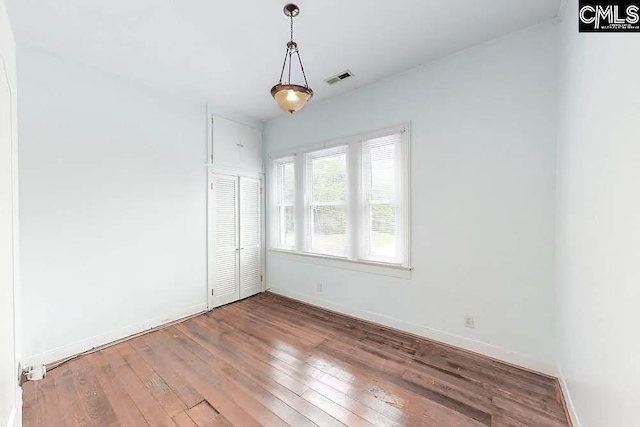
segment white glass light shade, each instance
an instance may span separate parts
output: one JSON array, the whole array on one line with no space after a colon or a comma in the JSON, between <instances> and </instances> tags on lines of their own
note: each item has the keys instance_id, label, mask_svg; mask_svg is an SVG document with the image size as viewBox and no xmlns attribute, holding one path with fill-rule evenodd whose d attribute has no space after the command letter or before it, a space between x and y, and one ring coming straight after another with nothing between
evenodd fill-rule
<instances>
[{"instance_id":1,"label":"white glass light shade","mask_svg":"<svg viewBox=\"0 0 640 427\"><path fill-rule=\"evenodd\" d=\"M302 109L311 98L313 95L313 91L305 86L290 84L276 84L271 90L272 95L281 109L292 114Z\"/></svg>"}]
</instances>

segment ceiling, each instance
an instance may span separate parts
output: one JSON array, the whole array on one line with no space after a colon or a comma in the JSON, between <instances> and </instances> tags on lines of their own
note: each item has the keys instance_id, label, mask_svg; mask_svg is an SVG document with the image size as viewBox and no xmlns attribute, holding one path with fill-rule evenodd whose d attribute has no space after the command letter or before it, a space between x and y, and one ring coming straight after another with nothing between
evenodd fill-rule
<instances>
[{"instance_id":1,"label":"ceiling","mask_svg":"<svg viewBox=\"0 0 640 427\"><path fill-rule=\"evenodd\" d=\"M259 120L266 120L281 114L270 94L270 89L278 80L289 35L289 23L282 11L285 0L247 0L242 3L231 0L6 0L12 24L18 43L25 43L96 67L119 76L189 98L209 101L219 107ZM295 20L295 35L310 85L316 94L311 102L339 94L492 39L556 17L562 0L297 0L301 13ZM331 87L323 80L346 69L351 70L356 76Z\"/></svg>"}]
</instances>

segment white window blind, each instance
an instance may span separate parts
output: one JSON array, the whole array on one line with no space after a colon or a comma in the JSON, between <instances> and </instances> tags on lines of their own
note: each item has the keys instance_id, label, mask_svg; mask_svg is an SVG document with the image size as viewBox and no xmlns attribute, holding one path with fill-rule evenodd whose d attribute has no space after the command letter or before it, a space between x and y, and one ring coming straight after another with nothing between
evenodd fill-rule
<instances>
[{"instance_id":1,"label":"white window blind","mask_svg":"<svg viewBox=\"0 0 640 427\"><path fill-rule=\"evenodd\" d=\"M272 247L287 249L301 254L336 257L351 261L410 267L410 220L409 141L407 124L326 144L322 147L295 150L295 155L273 160L271 170L274 175L270 181L275 188L273 193L271 230L272 236ZM302 193L296 196L297 187ZM302 234L296 238L296 230Z\"/></svg>"},{"instance_id":2,"label":"white window blind","mask_svg":"<svg viewBox=\"0 0 640 427\"><path fill-rule=\"evenodd\" d=\"M294 157L280 159L275 162L275 168L276 190L275 195L277 202L277 220L273 227L276 232L277 240L274 246L287 249L294 249L296 244L295 215L295 168Z\"/></svg>"},{"instance_id":3,"label":"white window blind","mask_svg":"<svg viewBox=\"0 0 640 427\"><path fill-rule=\"evenodd\" d=\"M362 143L362 179L363 207L361 224L363 248L362 259L395 263L402 262L404 255L404 226L402 220L404 216L404 205L402 195L402 180L401 148L402 134L393 134L388 136L372 139Z\"/></svg>"},{"instance_id":4,"label":"white window blind","mask_svg":"<svg viewBox=\"0 0 640 427\"><path fill-rule=\"evenodd\" d=\"M330 149L318 151L307 154L306 160L308 205L307 210L306 252L336 256L345 256L347 249L347 170L346 147L338 147Z\"/></svg>"}]
</instances>

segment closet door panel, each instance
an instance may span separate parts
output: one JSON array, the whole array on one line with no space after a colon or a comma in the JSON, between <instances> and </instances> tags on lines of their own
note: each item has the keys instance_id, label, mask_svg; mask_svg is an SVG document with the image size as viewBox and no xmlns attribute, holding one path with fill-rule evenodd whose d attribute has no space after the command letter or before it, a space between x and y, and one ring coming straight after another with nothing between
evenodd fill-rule
<instances>
[{"instance_id":1,"label":"closet door panel","mask_svg":"<svg viewBox=\"0 0 640 427\"><path fill-rule=\"evenodd\" d=\"M216 116L212 122L212 132L210 144L210 161L214 166L222 168L231 168L254 172L260 172L263 170L262 159L262 132L258 129Z\"/></svg>"},{"instance_id":2,"label":"closet door panel","mask_svg":"<svg viewBox=\"0 0 640 427\"><path fill-rule=\"evenodd\" d=\"M240 298L244 298L255 294L261 292L262 288L261 225L262 220L261 205L261 180L241 177L240 184Z\"/></svg>"},{"instance_id":3,"label":"closet door panel","mask_svg":"<svg viewBox=\"0 0 640 427\"><path fill-rule=\"evenodd\" d=\"M236 177L223 175L215 175L212 182L213 204L213 216L212 220L213 230L213 303L214 307L238 300L240 296L239 291L238 238L238 181Z\"/></svg>"},{"instance_id":4,"label":"closet door panel","mask_svg":"<svg viewBox=\"0 0 640 427\"><path fill-rule=\"evenodd\" d=\"M262 162L262 134L260 130L248 126L244 126L241 131L240 167L247 170L258 171L262 171L263 167Z\"/></svg>"},{"instance_id":5,"label":"closet door panel","mask_svg":"<svg viewBox=\"0 0 640 427\"><path fill-rule=\"evenodd\" d=\"M220 117L216 117L213 121L212 152L213 156L211 160L214 164L231 167L238 167L240 164L241 130L241 126L238 124Z\"/></svg>"}]
</instances>

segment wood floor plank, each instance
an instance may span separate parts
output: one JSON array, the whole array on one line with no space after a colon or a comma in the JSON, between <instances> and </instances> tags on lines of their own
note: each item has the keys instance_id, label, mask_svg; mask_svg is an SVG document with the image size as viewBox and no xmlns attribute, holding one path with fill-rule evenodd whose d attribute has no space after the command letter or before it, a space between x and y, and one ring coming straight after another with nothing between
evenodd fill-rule
<instances>
[{"instance_id":1,"label":"wood floor plank","mask_svg":"<svg viewBox=\"0 0 640 427\"><path fill-rule=\"evenodd\" d=\"M23 420L28 421L30 426L42 426L45 419L44 410L44 401L45 396L43 388L48 387L50 391L46 393L47 397L50 393L54 394L53 385L51 382L45 382L40 381L36 382L28 382L23 385Z\"/></svg>"},{"instance_id":2,"label":"wood floor plank","mask_svg":"<svg viewBox=\"0 0 640 427\"><path fill-rule=\"evenodd\" d=\"M173 417L185 411L187 407L160 376L155 372L153 368L146 363L129 341L118 345L117 347L123 358L140 379L147 388L151 394L162 406L169 415Z\"/></svg>"},{"instance_id":3,"label":"wood floor plank","mask_svg":"<svg viewBox=\"0 0 640 427\"><path fill-rule=\"evenodd\" d=\"M106 359L99 353L96 353L85 356L86 360L92 365L97 379L114 409L120 425L123 426L146 426L148 424L136 404L128 393L126 389L119 384L115 377L115 373L111 368Z\"/></svg>"},{"instance_id":4,"label":"wood floor plank","mask_svg":"<svg viewBox=\"0 0 640 427\"><path fill-rule=\"evenodd\" d=\"M502 414L514 420L524 423L529 423L536 426L545 427L556 427L565 425L563 422L548 414L514 400L499 396L493 397L493 413Z\"/></svg>"},{"instance_id":5,"label":"wood floor plank","mask_svg":"<svg viewBox=\"0 0 640 427\"><path fill-rule=\"evenodd\" d=\"M409 400L416 405L429 408L429 413L434 414L437 419L438 414L448 414L447 408L441 408L438 404L402 387L396 387L397 392L411 397L405 400L396 393L389 393L389 384L381 384L377 372L369 371L366 375L362 372L358 372L358 375L354 375L350 372L358 369L352 365L348 365L341 361L337 363L330 363L326 353L321 353L318 358L313 355L306 355L307 361L314 365L312 369L320 371L325 371L331 375L337 377L352 391L356 391L360 387L358 391L369 390L376 400L381 394L383 398L374 403L379 403L383 400L391 404L403 406L402 410L404 417L387 417L392 419L406 418L407 424L416 423L422 418L422 411L409 405L404 406L404 401ZM284 356L294 357L291 354L299 354L295 349L291 350L290 346L282 347L288 352ZM275 345L263 334L257 334L253 337ZM290 363L300 369L301 364L306 363L294 358ZM361 381L360 376L376 380L376 384ZM380 412L386 416L394 409L388 406ZM370 405L372 399L362 401L377 410L380 405ZM485 422L489 419L488 414L479 414ZM247 328L246 322L238 328ZM279 357L283 357L283 353L277 353ZM318 392L317 387L311 387ZM360 393L359 398L364 394Z\"/></svg>"},{"instance_id":6,"label":"wood floor plank","mask_svg":"<svg viewBox=\"0 0 640 427\"><path fill-rule=\"evenodd\" d=\"M204 397L194 389L174 367L164 361L162 358L158 356L155 350L140 339L134 339L129 343L137 350L139 355L155 370L173 391L182 401L187 408L191 408L204 400Z\"/></svg>"},{"instance_id":7,"label":"wood floor plank","mask_svg":"<svg viewBox=\"0 0 640 427\"><path fill-rule=\"evenodd\" d=\"M293 356L301 356L316 346L317 343L306 340L301 340L294 336L285 332L278 332L280 333L270 335L270 343L274 348L278 348L284 351L290 352ZM235 324L242 329L247 328L253 330L258 330L257 336L261 338L264 331L272 331L271 326L249 315L243 316L239 312L230 310L226 306L227 310L224 315L230 322ZM212 316L216 316L214 313Z\"/></svg>"},{"instance_id":8,"label":"wood floor plank","mask_svg":"<svg viewBox=\"0 0 640 427\"><path fill-rule=\"evenodd\" d=\"M342 427L346 425L387 427L396 426L477 427L486 426L517 427L530 426L555 427L570 426L556 379L436 342L267 293L258 295L70 361L53 370L41 382L25 384L23 418L24 426L199 426L317 426Z\"/></svg>"},{"instance_id":9,"label":"wood floor plank","mask_svg":"<svg viewBox=\"0 0 640 427\"><path fill-rule=\"evenodd\" d=\"M38 426L55 425L62 426L67 425L64 415L57 410L60 406L60 402L55 387L55 382L51 380L46 381L28 382L23 385L23 426Z\"/></svg>"},{"instance_id":10,"label":"wood floor plank","mask_svg":"<svg viewBox=\"0 0 640 427\"><path fill-rule=\"evenodd\" d=\"M556 384L557 393L554 399L548 396L541 397L537 396L533 397L509 390L498 390L494 395L499 396L518 402L535 410L544 413L562 423L566 420L566 415L564 411L564 407L558 403L562 400L559 384Z\"/></svg>"},{"instance_id":11,"label":"wood floor plank","mask_svg":"<svg viewBox=\"0 0 640 427\"><path fill-rule=\"evenodd\" d=\"M61 407L64 408L65 425L84 426L91 426L93 425L84 407L83 398L79 395L75 384L74 377L73 362L62 367L62 369L52 371L49 375L53 378Z\"/></svg>"},{"instance_id":12,"label":"wood floor plank","mask_svg":"<svg viewBox=\"0 0 640 427\"><path fill-rule=\"evenodd\" d=\"M364 355L350 352L354 349L332 346L336 343L328 343L321 346L324 359L332 358L339 362L344 372L357 372L358 377L368 379L372 381L378 381L386 389L390 390L395 394L402 396L405 401L417 401L425 407L435 404L440 405L458 412L462 416L474 419L481 422L485 425L489 425L491 417L489 413L477 409L457 400L452 396L439 393L402 378L402 372L390 372L384 369L382 365L371 364ZM434 407L431 411L437 411Z\"/></svg>"},{"instance_id":13,"label":"wood floor plank","mask_svg":"<svg viewBox=\"0 0 640 427\"><path fill-rule=\"evenodd\" d=\"M290 378L311 388L338 403L350 408L364 405L378 412L393 422L402 422L406 417L404 412L398 409L399 404L402 400L383 391L379 387L372 384L361 384L361 390L350 382L344 382L323 372L301 360L295 358L289 354L268 346L267 344L252 337L248 340L244 340L245 345L252 345L258 350L258 354L266 355L263 360L273 368L284 373ZM220 322L215 325L225 328L225 322ZM209 317L208 322L218 321ZM317 381L317 377L322 377L321 381ZM229 331L234 329L227 325Z\"/></svg>"},{"instance_id":14,"label":"wood floor plank","mask_svg":"<svg viewBox=\"0 0 640 427\"><path fill-rule=\"evenodd\" d=\"M462 416L476 420L486 425L490 425L490 413L475 408L463 402L457 400L448 394L443 394L432 390L414 382L408 381L402 377L402 372L396 373L395 374L387 371L383 368L373 365L361 354L351 352L354 348L345 348L333 347L330 344L322 346L322 352L341 360L358 371L360 376L374 380L382 381L388 386L393 385L395 389L403 389L408 400L413 397L405 392L413 393L416 396L422 396L426 400L440 405L457 412Z\"/></svg>"},{"instance_id":15,"label":"wood floor plank","mask_svg":"<svg viewBox=\"0 0 640 427\"><path fill-rule=\"evenodd\" d=\"M276 316L294 316L295 322L290 322L296 325L304 325L304 328L318 328L327 337L334 337L348 336L356 340L364 340L381 345L390 350L396 350L407 355L414 355L421 342L417 337L398 331L361 321L355 322L347 316L337 316L324 310L298 302L281 298L271 294L267 294L267 305L263 301L260 305L263 309L270 304L276 304L284 310L262 310L269 315Z\"/></svg>"},{"instance_id":16,"label":"wood floor plank","mask_svg":"<svg viewBox=\"0 0 640 427\"><path fill-rule=\"evenodd\" d=\"M312 348L324 341L326 336L309 328L304 330L297 327L297 325L291 322L283 322L278 318L273 318L266 316L257 316L254 310L241 310L236 307L229 307L228 311L238 316L240 320L251 319L255 320L266 326L280 337L288 339L294 342L297 347L306 348Z\"/></svg>"},{"instance_id":17,"label":"wood floor plank","mask_svg":"<svg viewBox=\"0 0 640 427\"><path fill-rule=\"evenodd\" d=\"M492 414L492 427L530 427L529 425L518 421L513 419L502 413L497 412Z\"/></svg>"},{"instance_id":18,"label":"wood floor plank","mask_svg":"<svg viewBox=\"0 0 640 427\"><path fill-rule=\"evenodd\" d=\"M239 426L258 426L259 422L245 409L242 399L235 399L234 391L238 388L225 378L221 379L209 370L205 363L187 349L182 347L168 335L172 331L160 331L143 336L145 342L156 348L164 348L163 356L168 362L178 366L183 375L206 400L228 420L233 424Z\"/></svg>"},{"instance_id":19,"label":"wood floor plank","mask_svg":"<svg viewBox=\"0 0 640 427\"><path fill-rule=\"evenodd\" d=\"M291 411L296 412L273 396L268 396L260 386L248 378L249 384L244 381L241 374L234 368L219 360L199 344L185 335L178 328L178 324L165 330L180 346L188 350L194 355L199 358L208 369L207 371L216 381L225 383L227 390L235 394L236 399L242 402L245 409L258 421L264 425L283 426L287 425L281 415L288 419L292 417L301 422L303 417L296 413L301 417L296 417Z\"/></svg>"},{"instance_id":20,"label":"wood floor plank","mask_svg":"<svg viewBox=\"0 0 640 427\"><path fill-rule=\"evenodd\" d=\"M419 372L406 370L402 375L403 379L422 388L444 396L448 396L453 400L467 405L487 414L489 414L491 409L491 397L487 395L483 390L475 391L479 389L472 384L460 381L455 378L447 378L437 372Z\"/></svg>"},{"instance_id":21,"label":"wood floor plank","mask_svg":"<svg viewBox=\"0 0 640 427\"><path fill-rule=\"evenodd\" d=\"M291 425L309 425L338 426L339 422L306 402L295 390L301 394L309 388L289 376L287 381L282 378L288 375L273 369L258 359L253 359L245 352L241 351L242 346L238 346L232 351L233 344L229 342L222 335L217 337L195 319L187 324L176 326L186 335L201 345L215 357L222 362L223 369L228 370L227 374L250 391L252 386L254 391L261 398L261 402L267 406L275 405L277 414ZM233 366L239 367L237 371L229 370ZM279 401L273 401L272 397L276 397ZM281 402L288 407L284 408L279 402ZM216 339L220 340L216 346ZM256 386L263 390L256 390ZM253 367L263 368L258 370ZM280 380L275 382L274 378Z\"/></svg>"},{"instance_id":22,"label":"wood floor plank","mask_svg":"<svg viewBox=\"0 0 640 427\"><path fill-rule=\"evenodd\" d=\"M198 427L209 427L218 426L222 427L231 426L231 424L214 408L205 400L187 411L187 413Z\"/></svg>"},{"instance_id":23,"label":"wood floor plank","mask_svg":"<svg viewBox=\"0 0 640 427\"><path fill-rule=\"evenodd\" d=\"M374 425L363 418L313 390L309 390L304 393L302 397L343 423L348 426L364 426L369 427Z\"/></svg>"},{"instance_id":24,"label":"wood floor plank","mask_svg":"<svg viewBox=\"0 0 640 427\"><path fill-rule=\"evenodd\" d=\"M114 426L119 424L110 402L107 397L96 376L96 371L86 358L79 358L73 361L74 376L74 380L78 394L82 399L86 413L89 418L91 424L103 426Z\"/></svg>"},{"instance_id":25,"label":"wood floor plank","mask_svg":"<svg viewBox=\"0 0 640 427\"><path fill-rule=\"evenodd\" d=\"M185 412L178 415L173 418L178 427L197 427L197 425L187 413L188 412Z\"/></svg>"},{"instance_id":26,"label":"wood floor plank","mask_svg":"<svg viewBox=\"0 0 640 427\"><path fill-rule=\"evenodd\" d=\"M468 353L457 351L455 349L431 343L425 343L417 353L414 359L424 364L462 376L470 380L480 382L495 391L507 389L520 394L533 396L537 398L550 397L555 400L555 390L551 384L546 385L505 374L503 371L496 369L489 359L485 359Z\"/></svg>"},{"instance_id":27,"label":"wood floor plank","mask_svg":"<svg viewBox=\"0 0 640 427\"><path fill-rule=\"evenodd\" d=\"M99 357L104 357L108 362L114 372L116 378L122 388L126 389L128 393L139 409L148 424L152 426L174 426L175 424L169 415L158 401L154 397L146 386L136 374L119 352L119 345L105 349L99 352Z\"/></svg>"},{"instance_id":28,"label":"wood floor plank","mask_svg":"<svg viewBox=\"0 0 640 427\"><path fill-rule=\"evenodd\" d=\"M324 389L325 393L338 401L350 399L346 395L326 385L322 385L316 380L300 372L289 366L283 367L282 363L269 352L274 349L263 346L256 346L244 342L245 357L253 357L253 364L257 363L265 371L270 373L267 380L274 380L284 388L270 387L270 392L306 416L312 421L322 426L341 425L338 421L311 405L305 400L298 397L310 388ZM242 360L242 355L235 353L232 360ZM359 402L351 401L351 406L357 406ZM253 374L260 378L260 374ZM249 365L244 366L250 370Z\"/></svg>"}]
</instances>

